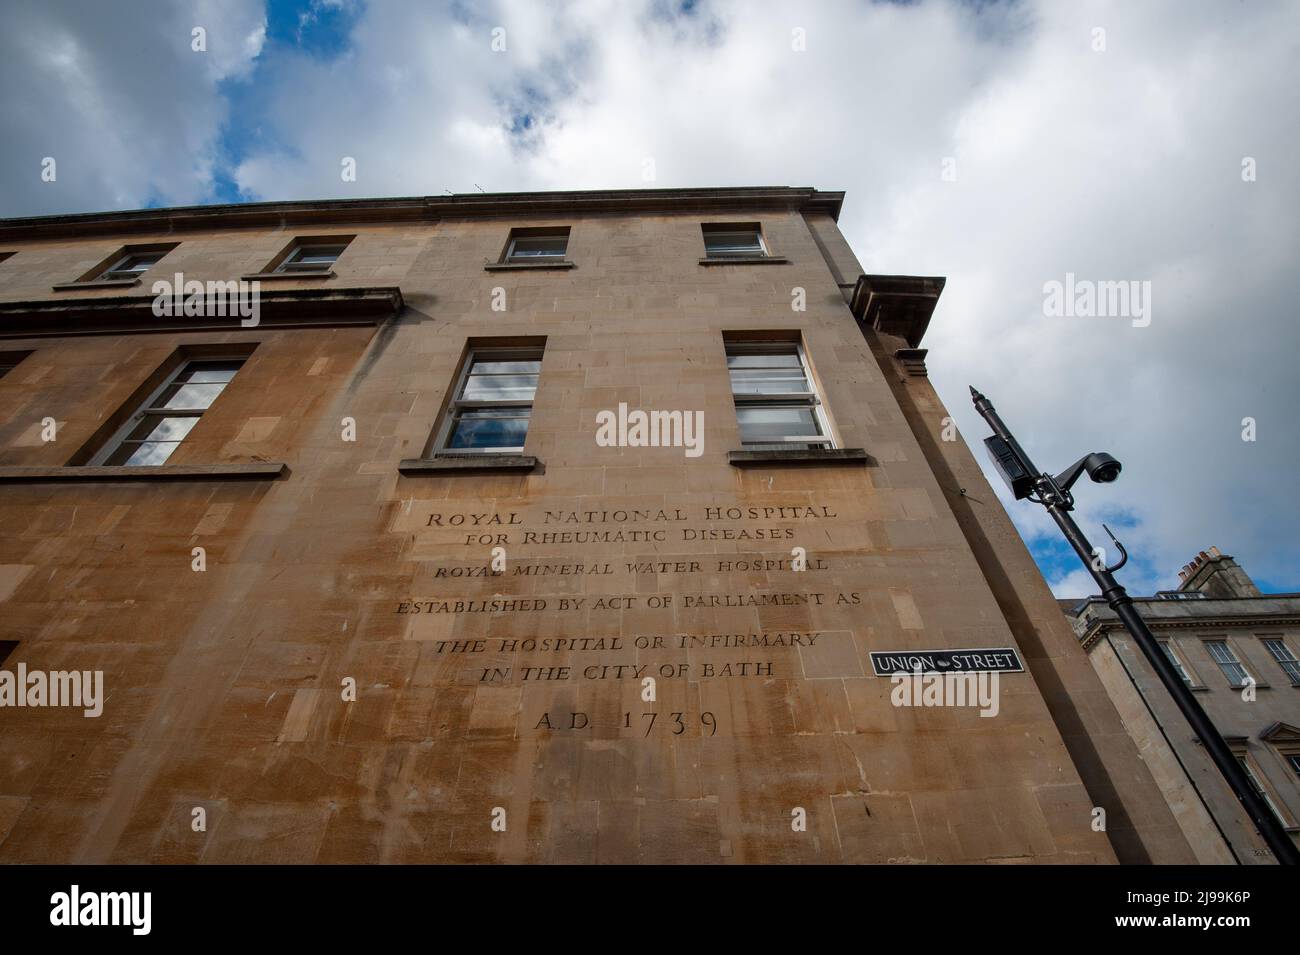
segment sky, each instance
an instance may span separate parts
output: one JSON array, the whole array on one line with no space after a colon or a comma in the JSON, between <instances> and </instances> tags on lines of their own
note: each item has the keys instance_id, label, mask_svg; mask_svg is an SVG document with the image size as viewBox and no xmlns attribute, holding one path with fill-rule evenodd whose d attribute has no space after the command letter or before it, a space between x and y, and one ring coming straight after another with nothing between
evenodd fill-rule
<instances>
[{"instance_id":1,"label":"sky","mask_svg":"<svg viewBox=\"0 0 1300 955\"><path fill-rule=\"evenodd\" d=\"M1300 185L1300 2L813 2L618 0L467 3L337 0L183 0L129 3L7 0L0 21L0 217L226 202L560 189L789 185L847 192L840 226L868 273L944 275L948 282L925 338L931 380L980 458L986 429L970 407L968 384L986 392L1041 468L1057 472L1088 451L1109 450L1125 465L1118 483L1076 485L1077 517L1096 544L1106 521L1133 555L1119 579L1138 595L1177 586L1177 569L1211 544L1236 557L1265 591L1300 591L1300 553L1293 471L1300 463L1296 363ZM1091 594L1096 588L1039 506L1011 500L990 476L1058 597ZM1095 283L1124 283L1130 301L1087 298ZM1053 307L1052 282L1071 291L1069 307ZM57 161L55 181L41 178L47 156ZM344 159L355 160L355 182L341 176Z\"/></svg>"}]
</instances>

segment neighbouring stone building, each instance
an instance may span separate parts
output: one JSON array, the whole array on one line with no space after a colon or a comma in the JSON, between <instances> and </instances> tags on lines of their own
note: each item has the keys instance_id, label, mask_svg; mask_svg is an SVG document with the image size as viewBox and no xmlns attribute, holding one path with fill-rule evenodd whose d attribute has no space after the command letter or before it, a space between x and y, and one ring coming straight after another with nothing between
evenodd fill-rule
<instances>
[{"instance_id":1,"label":"neighbouring stone building","mask_svg":"<svg viewBox=\"0 0 1300 955\"><path fill-rule=\"evenodd\" d=\"M1264 594L1233 558L1212 547L1181 568L1179 588L1133 601L1164 650L1244 767L1250 779L1294 839L1300 836L1300 599L1300 594ZM1201 861L1231 864L1273 863L1273 855L1126 629L1101 597L1062 602L1082 643Z\"/></svg>"},{"instance_id":2,"label":"neighbouring stone building","mask_svg":"<svg viewBox=\"0 0 1300 955\"><path fill-rule=\"evenodd\" d=\"M0 691L0 862L1192 862L1202 854L1150 770L1152 739L1135 742L964 441L944 440L947 414L927 379L922 339L944 280L864 273L837 227L843 194L795 187L483 195L218 206L0 220ZM895 706L889 658L998 674L996 716L971 706Z\"/></svg>"}]
</instances>

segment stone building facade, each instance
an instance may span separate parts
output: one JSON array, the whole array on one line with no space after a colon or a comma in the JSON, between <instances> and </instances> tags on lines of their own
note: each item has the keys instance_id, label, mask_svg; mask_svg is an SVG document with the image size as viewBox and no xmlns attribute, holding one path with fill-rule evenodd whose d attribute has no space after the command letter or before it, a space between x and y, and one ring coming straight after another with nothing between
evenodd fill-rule
<instances>
[{"instance_id":1,"label":"stone building facade","mask_svg":"<svg viewBox=\"0 0 1300 955\"><path fill-rule=\"evenodd\" d=\"M1248 776L1293 838L1300 838L1300 594L1263 594L1236 560L1213 547L1200 553L1180 571L1180 587L1133 601L1168 656L1247 771ZM1161 787L1202 862L1251 864L1274 863L1274 858L1147 661L1110 608L1099 597L1073 602L1067 612L1085 649Z\"/></svg>"},{"instance_id":2,"label":"stone building facade","mask_svg":"<svg viewBox=\"0 0 1300 955\"><path fill-rule=\"evenodd\" d=\"M797 187L482 195L217 206L0 221L0 653L26 704L40 675L102 674L101 713L66 705L0 706L0 862L1189 862L1198 856L1022 543L928 381L921 341L944 280L865 273L836 226L843 194ZM999 671L996 717L971 706L896 706L889 670L877 677L870 654L954 651Z\"/></svg>"}]
</instances>

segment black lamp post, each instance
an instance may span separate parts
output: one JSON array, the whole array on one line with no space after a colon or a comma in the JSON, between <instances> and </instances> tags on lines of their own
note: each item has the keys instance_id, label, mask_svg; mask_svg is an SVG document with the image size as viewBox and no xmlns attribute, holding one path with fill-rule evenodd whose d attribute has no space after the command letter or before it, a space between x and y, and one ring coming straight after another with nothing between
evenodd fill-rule
<instances>
[{"instance_id":1,"label":"black lamp post","mask_svg":"<svg viewBox=\"0 0 1300 955\"><path fill-rule=\"evenodd\" d=\"M1112 574L1126 563L1128 557L1121 544L1110 534L1122 558L1116 565L1101 567L1088 540L1069 513L1075 505L1070 489L1085 470L1095 483L1114 482L1121 470L1121 464L1108 454L1094 451L1055 477L1038 471L985 396L970 387L974 406L995 433L984 441L992 460L1017 500L1026 498L1045 507L1096 581L1103 597L1127 628L1281 865L1296 865L1300 860L1300 853L1265 801L1255 790L1227 744L1159 646L1127 594Z\"/></svg>"}]
</instances>

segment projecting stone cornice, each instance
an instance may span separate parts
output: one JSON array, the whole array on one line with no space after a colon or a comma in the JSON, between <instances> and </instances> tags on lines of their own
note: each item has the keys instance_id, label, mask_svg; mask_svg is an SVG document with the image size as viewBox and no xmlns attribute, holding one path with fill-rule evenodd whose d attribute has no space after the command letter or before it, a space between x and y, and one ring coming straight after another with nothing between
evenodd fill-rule
<instances>
[{"instance_id":1,"label":"projecting stone cornice","mask_svg":"<svg viewBox=\"0 0 1300 955\"><path fill-rule=\"evenodd\" d=\"M1159 618L1144 613L1142 617L1152 631L1176 631L1193 630L1210 631L1232 629L1252 629L1300 626L1300 616L1293 613L1198 617ZM1103 637L1111 632L1127 632L1123 624L1113 615L1101 619L1093 618L1080 638L1083 649L1088 650Z\"/></svg>"},{"instance_id":2,"label":"projecting stone cornice","mask_svg":"<svg viewBox=\"0 0 1300 955\"><path fill-rule=\"evenodd\" d=\"M863 274L859 277L849 299L850 310L859 322L879 332L904 338L913 349L917 349L924 335L946 281L944 277Z\"/></svg>"},{"instance_id":3,"label":"projecting stone cornice","mask_svg":"<svg viewBox=\"0 0 1300 955\"><path fill-rule=\"evenodd\" d=\"M69 298L65 293L57 298L18 302L0 302L0 340L108 334L189 331L254 331L258 329L329 327L379 324L397 314L403 306L402 293L398 287L357 287L351 288L259 289L257 324L244 326L233 305L222 308L226 315L217 315L215 305L201 309L212 314L194 315L154 315L155 295Z\"/></svg>"},{"instance_id":4,"label":"projecting stone cornice","mask_svg":"<svg viewBox=\"0 0 1300 955\"><path fill-rule=\"evenodd\" d=\"M800 187L741 187L731 188L572 191L517 193L480 193L419 197L293 201L180 207L6 219L0 219L0 241L8 244L26 239L120 235L135 233L163 234L236 228L292 228L359 223L435 222L443 218L528 217L671 212L732 213L776 209L828 215L837 221L845 193Z\"/></svg>"}]
</instances>

